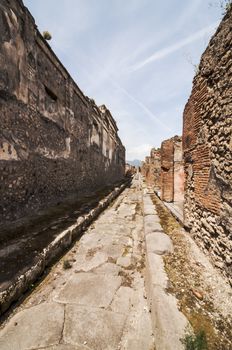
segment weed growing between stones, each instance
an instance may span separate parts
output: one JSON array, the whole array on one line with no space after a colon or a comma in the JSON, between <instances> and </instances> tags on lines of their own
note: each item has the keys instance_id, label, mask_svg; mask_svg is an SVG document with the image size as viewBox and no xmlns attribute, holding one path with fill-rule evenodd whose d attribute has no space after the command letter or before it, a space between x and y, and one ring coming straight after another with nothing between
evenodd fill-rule
<instances>
[{"instance_id":1,"label":"weed growing between stones","mask_svg":"<svg viewBox=\"0 0 232 350\"><path fill-rule=\"evenodd\" d=\"M52 39L52 38L51 34L47 31L44 31L43 34L44 39L48 41Z\"/></svg>"},{"instance_id":2,"label":"weed growing between stones","mask_svg":"<svg viewBox=\"0 0 232 350\"><path fill-rule=\"evenodd\" d=\"M185 346L185 350L207 350L208 348L206 336L204 330L201 330L195 335L188 333L181 339L182 344Z\"/></svg>"},{"instance_id":3,"label":"weed growing between stones","mask_svg":"<svg viewBox=\"0 0 232 350\"><path fill-rule=\"evenodd\" d=\"M159 199L156 195L152 195L151 197L159 216L161 225L164 230L170 237L174 245L174 252L165 256L164 259L165 269L169 278L169 282L167 292L175 295L177 299L179 308L189 321L195 333L198 334L204 329L208 344L208 349L213 350L231 350L231 330L230 319L227 319L217 311L214 307L211 287L205 283L201 275L201 265L197 265L196 262L191 260L191 256L189 243L185 238L181 227ZM192 348L190 347L186 350L198 350L197 346Z\"/></svg>"},{"instance_id":4,"label":"weed growing between stones","mask_svg":"<svg viewBox=\"0 0 232 350\"><path fill-rule=\"evenodd\" d=\"M132 275L131 275L128 270L128 272L124 270L120 270L122 271L119 271L119 276L123 277L122 278L122 281L121 286L132 288L133 283L134 279Z\"/></svg>"},{"instance_id":5,"label":"weed growing between stones","mask_svg":"<svg viewBox=\"0 0 232 350\"><path fill-rule=\"evenodd\" d=\"M63 263L63 269L68 269L72 268L72 265L69 260L64 260Z\"/></svg>"},{"instance_id":6,"label":"weed growing between stones","mask_svg":"<svg viewBox=\"0 0 232 350\"><path fill-rule=\"evenodd\" d=\"M222 10L222 14L225 15L231 8L232 4L232 0L221 0L220 2L220 6Z\"/></svg>"},{"instance_id":7,"label":"weed growing between stones","mask_svg":"<svg viewBox=\"0 0 232 350\"><path fill-rule=\"evenodd\" d=\"M220 0L218 1L210 1L209 4L210 7L220 7L222 14L223 17L231 8L232 6L232 0Z\"/></svg>"}]
</instances>

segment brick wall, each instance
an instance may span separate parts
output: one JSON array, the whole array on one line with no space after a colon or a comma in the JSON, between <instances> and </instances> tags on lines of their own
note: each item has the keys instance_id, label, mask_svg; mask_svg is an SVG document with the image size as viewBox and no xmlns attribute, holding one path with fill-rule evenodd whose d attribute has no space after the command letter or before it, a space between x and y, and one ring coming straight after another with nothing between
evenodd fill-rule
<instances>
[{"instance_id":1,"label":"brick wall","mask_svg":"<svg viewBox=\"0 0 232 350\"><path fill-rule=\"evenodd\" d=\"M80 90L37 29L32 16L24 6L21 0L1 0L0 7L0 150L0 223L11 221L25 215L30 214L41 208L55 204L69 196L74 194L78 196L122 179L124 175L125 155L125 150L117 134L118 130L115 122L110 112L104 105L99 107Z\"/></svg>"},{"instance_id":2,"label":"brick wall","mask_svg":"<svg viewBox=\"0 0 232 350\"><path fill-rule=\"evenodd\" d=\"M212 38L206 50L202 56L198 73L194 79L192 92L184 111L183 140L183 146L186 178L184 211L185 223L195 238L205 251L209 253L215 264L232 280L232 270L231 266L232 258L232 183L232 85L232 10L231 8L222 21L216 33Z\"/></svg>"}]
</instances>

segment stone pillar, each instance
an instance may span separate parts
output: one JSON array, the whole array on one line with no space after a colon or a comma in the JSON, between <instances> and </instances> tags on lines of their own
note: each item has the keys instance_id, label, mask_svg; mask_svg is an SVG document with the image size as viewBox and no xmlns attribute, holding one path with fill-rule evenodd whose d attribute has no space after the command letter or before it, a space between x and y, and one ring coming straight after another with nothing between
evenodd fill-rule
<instances>
[{"instance_id":1,"label":"stone pillar","mask_svg":"<svg viewBox=\"0 0 232 350\"><path fill-rule=\"evenodd\" d=\"M147 184L148 183L157 193L160 189L160 174L161 170L160 161L160 149L152 148L150 154L150 156L145 157L145 161L143 163L142 168L142 172L143 176L145 176Z\"/></svg>"},{"instance_id":2,"label":"stone pillar","mask_svg":"<svg viewBox=\"0 0 232 350\"><path fill-rule=\"evenodd\" d=\"M182 142L182 138L180 137L175 137L174 140L174 202L176 202L182 204L184 199L184 168L183 161Z\"/></svg>"},{"instance_id":3,"label":"stone pillar","mask_svg":"<svg viewBox=\"0 0 232 350\"><path fill-rule=\"evenodd\" d=\"M152 178L152 183L155 191L158 192L160 191L160 186L161 168L161 164L160 149L152 148L151 152L152 168L151 166Z\"/></svg>"},{"instance_id":4,"label":"stone pillar","mask_svg":"<svg viewBox=\"0 0 232 350\"><path fill-rule=\"evenodd\" d=\"M172 202L174 198L174 146L173 139L170 139L163 141L161 145L161 199L164 201L168 202Z\"/></svg>"}]
</instances>

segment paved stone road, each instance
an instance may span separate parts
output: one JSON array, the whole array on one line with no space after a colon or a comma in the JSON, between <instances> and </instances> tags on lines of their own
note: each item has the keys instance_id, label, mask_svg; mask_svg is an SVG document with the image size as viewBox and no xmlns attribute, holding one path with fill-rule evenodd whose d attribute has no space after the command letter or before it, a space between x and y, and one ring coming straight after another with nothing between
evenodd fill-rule
<instances>
[{"instance_id":1,"label":"paved stone road","mask_svg":"<svg viewBox=\"0 0 232 350\"><path fill-rule=\"evenodd\" d=\"M143 227L141 181L139 177L133 181L131 188L124 191L113 204L96 220L70 252L54 267L49 275L24 303L0 332L0 350L27 350L31 349L68 350L126 350L154 350L150 313L148 309L144 286L144 267L145 261ZM73 266L68 269L64 269L64 264L68 265L67 261Z\"/></svg>"}]
</instances>

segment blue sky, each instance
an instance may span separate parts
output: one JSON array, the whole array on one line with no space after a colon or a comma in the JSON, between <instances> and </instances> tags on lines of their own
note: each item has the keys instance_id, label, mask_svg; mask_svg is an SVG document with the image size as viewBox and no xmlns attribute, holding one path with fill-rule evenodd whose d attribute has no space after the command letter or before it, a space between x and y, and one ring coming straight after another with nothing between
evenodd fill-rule
<instances>
[{"instance_id":1,"label":"blue sky","mask_svg":"<svg viewBox=\"0 0 232 350\"><path fill-rule=\"evenodd\" d=\"M201 56L217 27L222 16L222 12L218 1L202 0L126 0L24 0L24 4L28 7L34 17L40 31L48 30L52 35L51 46L83 92L94 100L99 105L104 104L109 108L119 127L119 134L123 143L126 147L128 160L137 159L143 159L149 152L151 147L159 147L163 140L182 133L182 118L183 110L191 91L192 81L194 74L194 65L198 64Z\"/></svg>"}]
</instances>

